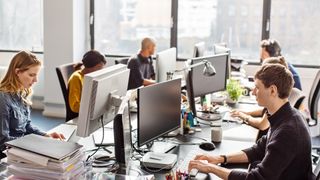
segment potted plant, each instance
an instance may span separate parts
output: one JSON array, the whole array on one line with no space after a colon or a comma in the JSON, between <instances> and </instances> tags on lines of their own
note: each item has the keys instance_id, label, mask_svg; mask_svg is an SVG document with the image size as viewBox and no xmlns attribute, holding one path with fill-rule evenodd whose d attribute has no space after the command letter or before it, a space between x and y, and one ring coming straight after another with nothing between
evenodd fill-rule
<instances>
[{"instance_id":1,"label":"potted plant","mask_svg":"<svg viewBox=\"0 0 320 180\"><path fill-rule=\"evenodd\" d=\"M227 102L228 103L233 104L237 103L237 102L241 96L243 92L243 88L241 86L240 82L237 80L233 79L229 79L227 83L226 90L228 95Z\"/></svg>"}]
</instances>

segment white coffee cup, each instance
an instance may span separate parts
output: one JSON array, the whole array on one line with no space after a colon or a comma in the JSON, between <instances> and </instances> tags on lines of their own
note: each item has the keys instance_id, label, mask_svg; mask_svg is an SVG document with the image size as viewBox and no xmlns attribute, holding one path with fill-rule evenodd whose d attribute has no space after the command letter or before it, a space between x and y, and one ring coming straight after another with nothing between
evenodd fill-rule
<instances>
[{"instance_id":1,"label":"white coffee cup","mask_svg":"<svg viewBox=\"0 0 320 180\"><path fill-rule=\"evenodd\" d=\"M221 126L215 126L217 127L212 127L211 130L211 141L214 142L221 142L222 138L222 130Z\"/></svg>"}]
</instances>

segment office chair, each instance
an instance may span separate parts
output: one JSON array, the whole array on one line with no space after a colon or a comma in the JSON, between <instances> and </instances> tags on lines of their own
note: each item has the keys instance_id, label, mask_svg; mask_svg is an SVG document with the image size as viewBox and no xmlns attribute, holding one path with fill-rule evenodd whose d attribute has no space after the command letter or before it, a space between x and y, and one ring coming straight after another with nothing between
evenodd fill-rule
<instances>
[{"instance_id":1,"label":"office chair","mask_svg":"<svg viewBox=\"0 0 320 180\"><path fill-rule=\"evenodd\" d=\"M70 107L69 105L68 94L68 80L71 75L74 71L74 63L68 63L70 64L65 64L58 67L56 67L56 71L59 81L64 99L65 103L66 111L66 122L77 117L78 117L78 113L73 112Z\"/></svg>"},{"instance_id":2,"label":"office chair","mask_svg":"<svg viewBox=\"0 0 320 180\"><path fill-rule=\"evenodd\" d=\"M301 106L303 101L305 98L305 96L302 91L296 88L293 88L288 98L289 101L292 106L298 110L299 110Z\"/></svg>"},{"instance_id":3,"label":"office chair","mask_svg":"<svg viewBox=\"0 0 320 180\"><path fill-rule=\"evenodd\" d=\"M123 58L119 58L115 59L115 64L123 64L127 65L130 58L131 57L121 57Z\"/></svg>"},{"instance_id":4,"label":"office chair","mask_svg":"<svg viewBox=\"0 0 320 180\"><path fill-rule=\"evenodd\" d=\"M310 118L308 121L309 126L314 126L318 124L318 106L320 94L320 69L317 73L312 85L310 92L308 101L308 105L310 113Z\"/></svg>"},{"instance_id":5,"label":"office chair","mask_svg":"<svg viewBox=\"0 0 320 180\"><path fill-rule=\"evenodd\" d=\"M320 69L317 73L312 85L309 96L308 101L308 105L310 113L310 117L308 119L307 117L308 124L311 128L311 126L316 126L318 123L318 106L320 94ZM312 149L317 151L315 152L317 153L312 152L313 161L314 163L318 162L319 158L320 150L320 135L317 136L311 138L312 145Z\"/></svg>"},{"instance_id":6,"label":"office chair","mask_svg":"<svg viewBox=\"0 0 320 180\"><path fill-rule=\"evenodd\" d=\"M316 180L320 180L320 162L317 162L315 169L313 170L313 174L316 176Z\"/></svg>"}]
</instances>

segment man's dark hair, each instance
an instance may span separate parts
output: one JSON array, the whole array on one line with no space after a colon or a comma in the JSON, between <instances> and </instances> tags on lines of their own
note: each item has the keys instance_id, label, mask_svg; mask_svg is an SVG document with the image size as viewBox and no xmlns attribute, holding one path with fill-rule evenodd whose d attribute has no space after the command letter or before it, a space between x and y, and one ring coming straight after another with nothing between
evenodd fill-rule
<instances>
[{"instance_id":1,"label":"man's dark hair","mask_svg":"<svg viewBox=\"0 0 320 180\"><path fill-rule=\"evenodd\" d=\"M269 54L270 57L276 57L281 56L281 49L280 45L278 41L273 39L266 39L261 41L260 46L266 50Z\"/></svg>"},{"instance_id":2,"label":"man's dark hair","mask_svg":"<svg viewBox=\"0 0 320 180\"><path fill-rule=\"evenodd\" d=\"M278 64L265 64L257 71L255 75L255 79L259 79L263 83L266 88L271 87L269 86L274 85L277 87L278 93L279 98L283 99L288 97L293 87L293 82L294 82L292 74L285 66Z\"/></svg>"}]
</instances>

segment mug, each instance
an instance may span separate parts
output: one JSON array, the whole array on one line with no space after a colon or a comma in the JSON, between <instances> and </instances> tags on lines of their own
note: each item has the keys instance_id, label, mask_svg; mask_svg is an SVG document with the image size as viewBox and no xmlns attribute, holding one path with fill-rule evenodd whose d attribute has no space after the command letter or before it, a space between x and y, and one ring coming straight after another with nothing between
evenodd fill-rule
<instances>
[{"instance_id":1,"label":"mug","mask_svg":"<svg viewBox=\"0 0 320 180\"><path fill-rule=\"evenodd\" d=\"M221 142L222 138L222 127L220 126L215 126L217 127L212 127L211 132L211 141L214 142Z\"/></svg>"},{"instance_id":2,"label":"mug","mask_svg":"<svg viewBox=\"0 0 320 180\"><path fill-rule=\"evenodd\" d=\"M244 89L243 87L243 92L241 93L245 96L250 96L251 89L247 87L245 87Z\"/></svg>"}]
</instances>

